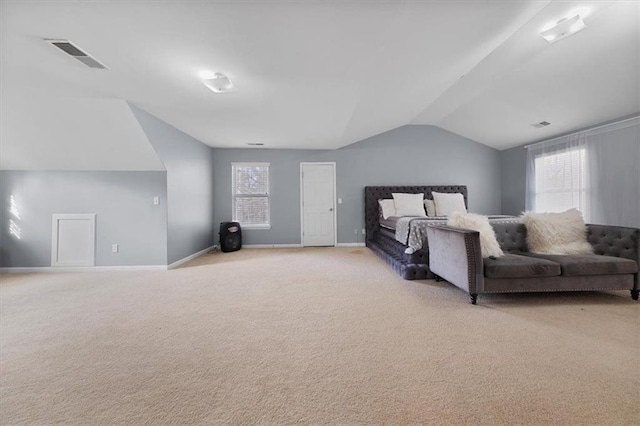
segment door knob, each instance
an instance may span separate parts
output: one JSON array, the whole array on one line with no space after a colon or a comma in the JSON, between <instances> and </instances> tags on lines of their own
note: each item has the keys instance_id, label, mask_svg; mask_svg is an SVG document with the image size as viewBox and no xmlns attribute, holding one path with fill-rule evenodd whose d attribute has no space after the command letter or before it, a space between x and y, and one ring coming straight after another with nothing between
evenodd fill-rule
<instances>
[{"instance_id":1,"label":"door knob","mask_svg":"<svg viewBox=\"0 0 640 426\"><path fill-rule=\"evenodd\" d=\"M333 208L330 208L329 211L333 211Z\"/></svg>"}]
</instances>

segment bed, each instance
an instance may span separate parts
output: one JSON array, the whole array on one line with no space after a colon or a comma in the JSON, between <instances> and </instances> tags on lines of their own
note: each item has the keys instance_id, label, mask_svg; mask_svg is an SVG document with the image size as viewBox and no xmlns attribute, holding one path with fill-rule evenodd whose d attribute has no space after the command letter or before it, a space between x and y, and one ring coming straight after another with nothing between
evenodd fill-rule
<instances>
[{"instance_id":1,"label":"bed","mask_svg":"<svg viewBox=\"0 0 640 426\"><path fill-rule=\"evenodd\" d=\"M433 199L432 192L447 193L459 193L463 195L465 205L468 209L467 192L467 187L463 185L453 185L450 186L365 186L365 212L366 246L386 262L400 275L406 280L427 279L434 279L435 275L429 269L429 260L428 245L426 239L426 229L429 224L446 224L447 217L409 218L390 218L381 220L378 199L391 199L393 193L401 193L424 194L424 199ZM498 221L502 222L519 221L511 216L496 215L490 217L490 222Z\"/></svg>"}]
</instances>

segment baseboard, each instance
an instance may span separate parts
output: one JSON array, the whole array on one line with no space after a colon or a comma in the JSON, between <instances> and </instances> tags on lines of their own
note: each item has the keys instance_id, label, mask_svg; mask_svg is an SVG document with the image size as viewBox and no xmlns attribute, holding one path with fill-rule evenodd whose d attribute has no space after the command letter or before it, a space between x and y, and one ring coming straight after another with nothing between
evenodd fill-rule
<instances>
[{"instance_id":1,"label":"baseboard","mask_svg":"<svg viewBox=\"0 0 640 426\"><path fill-rule=\"evenodd\" d=\"M206 253L216 246L212 246L172 263L168 265L141 265L119 266L104 266L82 267L0 267L0 274L27 273L51 273L74 272L106 272L129 271L155 271L172 269L176 267ZM251 244L242 246L245 248L254 248L258 249L275 248L303 248L302 244ZM364 247L366 243L338 243L335 247Z\"/></svg>"},{"instance_id":2,"label":"baseboard","mask_svg":"<svg viewBox=\"0 0 640 426\"><path fill-rule=\"evenodd\" d=\"M302 244L250 244L248 245L244 245L241 247L246 248L298 248L302 247Z\"/></svg>"},{"instance_id":3,"label":"baseboard","mask_svg":"<svg viewBox=\"0 0 640 426\"><path fill-rule=\"evenodd\" d=\"M0 268L0 273L39 273L62 272L93 272L126 271L162 270L166 270L175 268L180 265L206 253L216 246L212 246L172 263L168 265L144 265L122 266L105 266L83 267L6 267Z\"/></svg>"},{"instance_id":4,"label":"baseboard","mask_svg":"<svg viewBox=\"0 0 640 426\"><path fill-rule=\"evenodd\" d=\"M105 266L83 267L4 267L0 268L0 274L25 273L50 273L73 272L106 272L129 271L152 271L167 270L167 265L132 265L130 266Z\"/></svg>"},{"instance_id":5,"label":"baseboard","mask_svg":"<svg viewBox=\"0 0 640 426\"><path fill-rule=\"evenodd\" d=\"M214 248L216 246L211 246L193 254L172 263L168 265L166 269L173 269L187 262L208 252Z\"/></svg>"},{"instance_id":6,"label":"baseboard","mask_svg":"<svg viewBox=\"0 0 640 426\"><path fill-rule=\"evenodd\" d=\"M304 246L301 244L251 244L247 245L243 245L242 248L301 248ZM335 247L364 247L366 243L338 243Z\"/></svg>"}]
</instances>

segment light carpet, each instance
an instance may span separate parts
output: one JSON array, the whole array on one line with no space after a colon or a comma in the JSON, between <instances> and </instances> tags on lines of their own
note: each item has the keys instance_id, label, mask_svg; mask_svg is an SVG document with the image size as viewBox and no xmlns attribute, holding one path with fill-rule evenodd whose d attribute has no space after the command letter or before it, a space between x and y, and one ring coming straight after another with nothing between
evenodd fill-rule
<instances>
[{"instance_id":1,"label":"light carpet","mask_svg":"<svg viewBox=\"0 0 640 426\"><path fill-rule=\"evenodd\" d=\"M466 294L444 281L404 281L366 248L306 248L302 249L245 249L234 253L205 255L172 271L1 275L1 360L0 419L3 424L572 424L640 424L640 305L625 292L481 295L476 306L471 305Z\"/></svg>"}]
</instances>

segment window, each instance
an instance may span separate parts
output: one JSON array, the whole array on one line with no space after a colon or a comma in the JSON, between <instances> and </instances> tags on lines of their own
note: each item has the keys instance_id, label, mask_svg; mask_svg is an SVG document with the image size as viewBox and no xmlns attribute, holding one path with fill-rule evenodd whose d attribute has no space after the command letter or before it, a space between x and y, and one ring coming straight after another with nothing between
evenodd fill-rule
<instances>
[{"instance_id":1,"label":"window","mask_svg":"<svg viewBox=\"0 0 640 426\"><path fill-rule=\"evenodd\" d=\"M233 203L232 212L233 220L239 222L243 227L250 228L270 228L270 222L269 173L269 163L232 163L232 170L233 175L232 180Z\"/></svg>"},{"instance_id":2,"label":"window","mask_svg":"<svg viewBox=\"0 0 640 426\"><path fill-rule=\"evenodd\" d=\"M584 213L586 208L586 200L587 192L586 183L587 179L586 168L586 150L583 146L544 154L535 157L534 163L535 177L535 212L561 212L574 207Z\"/></svg>"}]
</instances>

